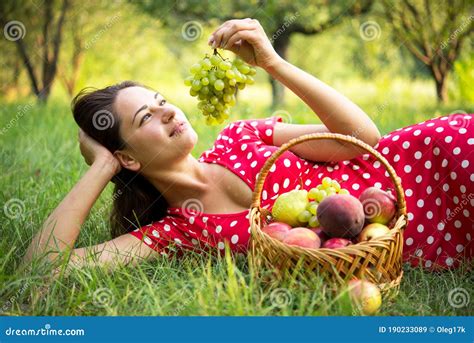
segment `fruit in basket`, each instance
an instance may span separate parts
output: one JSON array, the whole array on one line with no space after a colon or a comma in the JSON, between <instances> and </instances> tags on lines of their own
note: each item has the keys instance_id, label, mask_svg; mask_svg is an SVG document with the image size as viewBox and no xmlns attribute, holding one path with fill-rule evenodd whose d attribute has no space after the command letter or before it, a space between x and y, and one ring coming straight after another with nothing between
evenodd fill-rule
<instances>
[{"instance_id":1,"label":"fruit in basket","mask_svg":"<svg viewBox=\"0 0 474 343\"><path fill-rule=\"evenodd\" d=\"M319 222L324 228L326 234L331 237L350 238L358 235L363 228L365 217L362 205L358 199L351 195L345 194L336 194L326 198L319 204L317 216Z\"/></svg>"},{"instance_id":2,"label":"fruit in basket","mask_svg":"<svg viewBox=\"0 0 474 343\"><path fill-rule=\"evenodd\" d=\"M386 226L382 224L376 223L371 223L363 228L358 237L358 242L371 240L388 234L390 233L390 229Z\"/></svg>"},{"instance_id":3,"label":"fruit in basket","mask_svg":"<svg viewBox=\"0 0 474 343\"><path fill-rule=\"evenodd\" d=\"M369 187L360 194L359 199L363 206L366 219L371 223L378 223L386 225L390 222L395 215L396 211L396 200L394 196L389 192L387 192L375 187Z\"/></svg>"},{"instance_id":4,"label":"fruit in basket","mask_svg":"<svg viewBox=\"0 0 474 343\"><path fill-rule=\"evenodd\" d=\"M324 242L322 246L323 248L336 249L340 248L345 247L352 244L353 243L349 240L344 238L330 238Z\"/></svg>"},{"instance_id":5,"label":"fruit in basket","mask_svg":"<svg viewBox=\"0 0 474 343\"><path fill-rule=\"evenodd\" d=\"M229 109L237 103L235 96L237 89L243 90L247 84L252 84L255 82L253 76L256 72L255 68L248 65L241 59L230 61L221 57L215 48L213 56L206 55L201 61L192 65L190 69L191 75L186 78L184 82L186 86L190 86L190 95L198 97L199 100L198 107L206 118L206 125L212 125L219 124L229 117Z\"/></svg>"},{"instance_id":6,"label":"fruit in basket","mask_svg":"<svg viewBox=\"0 0 474 343\"><path fill-rule=\"evenodd\" d=\"M311 248L316 249L320 247L321 243L320 239L316 233L307 228L302 227L298 227L290 230L283 240L284 243L305 248Z\"/></svg>"},{"instance_id":7,"label":"fruit in basket","mask_svg":"<svg viewBox=\"0 0 474 343\"><path fill-rule=\"evenodd\" d=\"M331 195L338 194L350 194L347 190L341 188L341 186L337 180L334 180L329 177L324 177L319 185L313 188L308 191L308 200L310 201L304 211L300 213L298 219L301 224L311 228L315 228L321 226L317 217L317 210L319 203Z\"/></svg>"},{"instance_id":8,"label":"fruit in basket","mask_svg":"<svg viewBox=\"0 0 474 343\"><path fill-rule=\"evenodd\" d=\"M269 224L262 228L263 233L264 232L273 238L277 239L278 240L283 241L284 237L287 235L291 228L291 226L285 223L279 222L273 222Z\"/></svg>"},{"instance_id":9,"label":"fruit in basket","mask_svg":"<svg viewBox=\"0 0 474 343\"><path fill-rule=\"evenodd\" d=\"M300 213L304 211L309 202L307 197L308 193L306 190L292 190L292 191L282 194L277 198L273 206L272 211L272 215L275 221L283 222L293 227L296 227L301 225L298 219Z\"/></svg>"},{"instance_id":10,"label":"fruit in basket","mask_svg":"<svg viewBox=\"0 0 474 343\"><path fill-rule=\"evenodd\" d=\"M374 284L370 282L365 280L353 279L348 282L348 290L351 301L355 307L359 309L359 311L366 315L372 315L376 313L380 308L382 303L382 299L380 291L378 287Z\"/></svg>"},{"instance_id":11,"label":"fruit in basket","mask_svg":"<svg viewBox=\"0 0 474 343\"><path fill-rule=\"evenodd\" d=\"M325 233L323 228L322 227L319 227L315 228L311 228L310 230L316 233L320 239L322 245L325 241L329 239L329 238Z\"/></svg>"}]
</instances>

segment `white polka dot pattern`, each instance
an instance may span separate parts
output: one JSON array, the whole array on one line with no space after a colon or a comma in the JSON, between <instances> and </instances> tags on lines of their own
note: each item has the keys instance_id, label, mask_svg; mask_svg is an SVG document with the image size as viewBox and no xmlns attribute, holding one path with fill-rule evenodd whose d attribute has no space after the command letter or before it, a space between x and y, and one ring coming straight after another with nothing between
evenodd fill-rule
<instances>
[{"instance_id":1,"label":"white polka dot pattern","mask_svg":"<svg viewBox=\"0 0 474 343\"><path fill-rule=\"evenodd\" d=\"M391 164L402 181L408 213L409 224L405 232L404 258L416 266L421 258L423 267L456 266L459 255L472 254L472 248L466 248L471 241L471 215L474 210L474 201L472 194L474 179L474 169L469 154L474 144L474 130L470 115L455 114L445 117L432 119L397 130L384 136L375 147ZM384 190L394 188L383 166L369 154L364 154L350 160L336 162L318 163L305 160L287 150L277 160L268 173L261 196L261 206L270 210L278 195L293 189L309 189L319 184L323 177L328 176L337 180L357 198L365 188L373 186ZM231 249L246 249L250 233L248 219L248 212L220 215L205 214L205 222L202 215L185 216L181 209L169 208L166 218L131 233L153 248L170 254L166 248L170 242L180 243L180 248L209 246L222 252L227 241ZM233 172L252 189L263 164L277 148L273 145L273 126L283 118L273 118L237 121L225 127L212 147L201 155L199 162L217 163Z\"/></svg>"}]
</instances>

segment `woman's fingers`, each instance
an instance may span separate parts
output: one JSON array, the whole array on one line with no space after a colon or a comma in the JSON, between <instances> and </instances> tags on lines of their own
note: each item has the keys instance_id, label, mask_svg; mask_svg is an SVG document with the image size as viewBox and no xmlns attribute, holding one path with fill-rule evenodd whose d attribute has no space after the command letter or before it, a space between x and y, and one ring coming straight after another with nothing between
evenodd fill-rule
<instances>
[{"instance_id":1,"label":"woman's fingers","mask_svg":"<svg viewBox=\"0 0 474 343\"><path fill-rule=\"evenodd\" d=\"M226 44L228 39L236 32L240 30L246 30L250 29L255 28L255 23L251 19L247 18L248 19L234 20L230 20L221 25L211 36L210 42L214 41L214 44L211 44L215 47L222 47Z\"/></svg>"},{"instance_id":2,"label":"woman's fingers","mask_svg":"<svg viewBox=\"0 0 474 343\"><path fill-rule=\"evenodd\" d=\"M240 23L235 23L231 25L228 29L221 31L222 35L220 43L220 47L224 48L229 45L228 44L228 40L236 33L241 31L250 30L254 30L256 27L254 23L250 22L238 22Z\"/></svg>"},{"instance_id":3,"label":"woman's fingers","mask_svg":"<svg viewBox=\"0 0 474 343\"><path fill-rule=\"evenodd\" d=\"M258 39L257 31L253 29L251 30L244 30L236 32L231 36L229 38L227 42L225 47L226 47L232 51L233 50L232 48L236 42L240 40L244 40L251 44L256 41L257 37Z\"/></svg>"}]
</instances>

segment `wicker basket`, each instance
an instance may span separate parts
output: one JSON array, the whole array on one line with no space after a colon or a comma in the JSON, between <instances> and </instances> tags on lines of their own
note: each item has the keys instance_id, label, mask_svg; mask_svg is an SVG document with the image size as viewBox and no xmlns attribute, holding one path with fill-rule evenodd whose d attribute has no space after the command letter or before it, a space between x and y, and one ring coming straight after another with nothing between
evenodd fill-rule
<instances>
[{"instance_id":1,"label":"wicker basket","mask_svg":"<svg viewBox=\"0 0 474 343\"><path fill-rule=\"evenodd\" d=\"M391 296L397 293L403 273L402 266L403 232L408 222L404 194L400 181L393 168L383 156L369 145L351 136L332 133L316 133L301 136L291 140L276 150L263 166L258 176L254 192L250 216L251 235L250 244L250 260L255 271L272 270L277 281L285 277L296 277L300 280L309 280L318 275L336 289L354 277L368 280L378 285L384 295ZM293 146L303 142L320 139L335 139L339 141L351 143L365 150L371 154L385 166L395 186L397 197L397 220L389 235L337 249L320 248L316 249L310 249L287 245L262 232L261 228L268 223L270 211L260 207L260 198L265 179L270 169L280 155Z\"/></svg>"}]
</instances>

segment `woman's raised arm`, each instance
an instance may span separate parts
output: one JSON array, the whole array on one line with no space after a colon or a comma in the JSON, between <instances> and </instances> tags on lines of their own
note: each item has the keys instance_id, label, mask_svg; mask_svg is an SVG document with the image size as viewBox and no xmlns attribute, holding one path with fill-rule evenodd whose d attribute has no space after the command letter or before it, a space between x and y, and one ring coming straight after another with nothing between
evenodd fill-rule
<instances>
[{"instance_id":1,"label":"woman's raised arm","mask_svg":"<svg viewBox=\"0 0 474 343\"><path fill-rule=\"evenodd\" d=\"M282 59L275 51L259 22L248 18L240 20L230 20L224 23L214 31L209 40L209 44L215 47L220 47L234 52L248 63L261 67L291 90L307 104L318 116L330 132L345 134L354 136L373 146L380 140L380 133L376 126L363 110L345 96L315 77Z\"/></svg>"}]
</instances>

